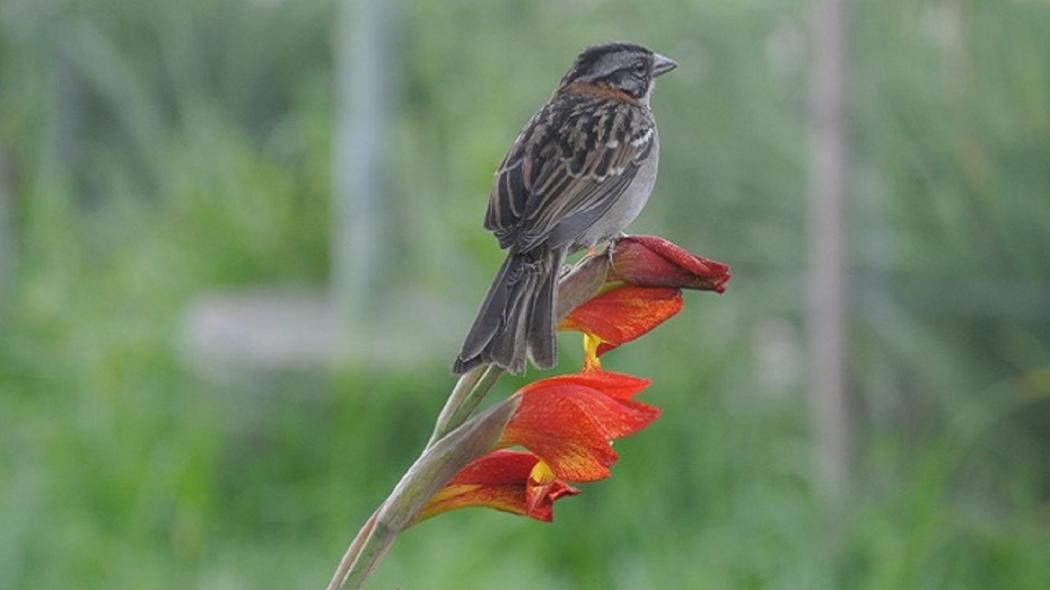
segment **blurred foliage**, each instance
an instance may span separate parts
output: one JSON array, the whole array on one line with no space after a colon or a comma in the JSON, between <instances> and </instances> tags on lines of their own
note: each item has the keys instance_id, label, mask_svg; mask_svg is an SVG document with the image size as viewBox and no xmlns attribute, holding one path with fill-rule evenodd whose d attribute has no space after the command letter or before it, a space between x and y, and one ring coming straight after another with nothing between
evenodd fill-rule
<instances>
[{"instance_id":1,"label":"blurred foliage","mask_svg":"<svg viewBox=\"0 0 1050 590\"><path fill-rule=\"evenodd\" d=\"M647 433L616 445L623 458L611 479L560 505L553 527L483 511L453 513L407 533L377 575L376 588L1045 588L1050 576L1050 197L1050 13L1040 1L851 2L851 366L856 451L849 517L838 551L826 550L810 485L803 317L808 69L807 2L699 1L448 2L408 0L400 2L394 78L399 97L390 129L391 182L383 240L406 285L451 303L447 312L466 326L500 254L479 224L490 175L521 123L545 100L576 50L589 43L625 37L675 57L683 67L661 82L655 100L664 146L658 190L634 231L660 234L734 266L735 279L724 297L691 296L683 315L644 340L609 355L609 367L656 377L646 399L666 412ZM202 380L176 359L172 335L187 298L206 289L280 282L323 282L328 270L334 14L332 1L233 0L5 0L0 6L0 147L12 203L15 261L0 303L0 588L320 588L352 534L416 454L452 382L446 369L461 333L445 334L430 360L389 372L353 365L332 374L277 374L229 384Z\"/></svg>"}]
</instances>

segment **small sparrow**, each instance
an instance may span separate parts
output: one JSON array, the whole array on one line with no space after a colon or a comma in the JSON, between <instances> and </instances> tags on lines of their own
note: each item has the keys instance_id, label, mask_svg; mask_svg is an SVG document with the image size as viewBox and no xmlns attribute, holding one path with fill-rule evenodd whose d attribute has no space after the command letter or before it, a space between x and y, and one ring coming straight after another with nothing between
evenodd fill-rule
<instances>
[{"instance_id":1,"label":"small sparrow","mask_svg":"<svg viewBox=\"0 0 1050 590\"><path fill-rule=\"evenodd\" d=\"M633 43L608 43L587 48L579 54L550 99L524 126L495 174L484 225L508 253L485 298L454 364L453 372L460 375L481 364L492 363L514 374L523 372L528 357L539 368L550 368L558 364L555 318L557 283L564 259L570 253L602 243L617 236L637 217L650 195L657 175L659 142L650 102L655 78L678 67L675 61Z\"/></svg>"}]
</instances>

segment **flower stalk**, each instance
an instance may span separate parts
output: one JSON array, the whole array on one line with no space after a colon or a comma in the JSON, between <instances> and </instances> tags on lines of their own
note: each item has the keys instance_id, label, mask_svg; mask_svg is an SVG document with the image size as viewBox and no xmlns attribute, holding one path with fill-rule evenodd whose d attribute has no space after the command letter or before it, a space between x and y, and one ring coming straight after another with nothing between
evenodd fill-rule
<instances>
[{"instance_id":1,"label":"flower stalk","mask_svg":"<svg viewBox=\"0 0 1050 590\"><path fill-rule=\"evenodd\" d=\"M339 580L338 585L329 585L329 589L336 590L345 586L355 589L361 588L367 579L375 569L392 545L396 538L396 533L380 523L375 522L359 547L353 560L348 567L345 576ZM334 577L332 583L337 582Z\"/></svg>"},{"instance_id":2,"label":"flower stalk","mask_svg":"<svg viewBox=\"0 0 1050 590\"><path fill-rule=\"evenodd\" d=\"M402 532L419 521L455 509L474 506L489 507L547 522L552 521L554 501L580 493L571 483L605 480L618 457L611 447L612 440L639 432L659 417L660 409L632 399L649 385L650 380L602 370L598 356L639 337L677 313L682 307L681 288L722 292L729 279L729 267L688 252L666 240L650 236L624 236L600 254L589 254L559 279L556 314L560 329L580 331L584 334L585 366L581 373L552 377L531 383L503 401L477 414L477 409L505 371L493 365L480 366L461 376L447 399L424 450L350 543L328 586L328 590L360 589Z\"/></svg>"},{"instance_id":3,"label":"flower stalk","mask_svg":"<svg viewBox=\"0 0 1050 590\"><path fill-rule=\"evenodd\" d=\"M493 446L498 441L511 417L518 408L519 400L510 398L474 417L425 450L404 475L388 498L380 506L351 543L328 587L331 590L337 590L345 585L352 589L360 588L369 575L401 532L413 522L427 501L458 472Z\"/></svg>"}]
</instances>

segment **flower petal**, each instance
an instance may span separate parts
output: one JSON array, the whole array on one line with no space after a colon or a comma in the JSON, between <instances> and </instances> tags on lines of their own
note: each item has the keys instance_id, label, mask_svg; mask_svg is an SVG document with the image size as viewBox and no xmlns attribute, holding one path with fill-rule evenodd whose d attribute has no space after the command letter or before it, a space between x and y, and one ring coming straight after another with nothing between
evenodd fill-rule
<instances>
[{"instance_id":1,"label":"flower petal","mask_svg":"<svg viewBox=\"0 0 1050 590\"><path fill-rule=\"evenodd\" d=\"M619 399L629 399L645 389L652 383L651 379L642 378L626 374L603 370L599 371L562 375L552 377L529 384L520 390L523 394L541 388L559 384L571 384L597 390L608 396Z\"/></svg>"},{"instance_id":2,"label":"flower petal","mask_svg":"<svg viewBox=\"0 0 1050 590\"><path fill-rule=\"evenodd\" d=\"M535 383L519 392L522 399L520 406L508 424L498 445L502 447L520 445L533 452L549 466L557 477L564 480L585 482L603 479L610 475L609 468L619 458L610 444L611 440L633 434L645 428L660 415L660 409L623 397L612 397L597 389L573 382L569 379L556 377Z\"/></svg>"},{"instance_id":3,"label":"flower petal","mask_svg":"<svg viewBox=\"0 0 1050 590\"><path fill-rule=\"evenodd\" d=\"M556 478L550 470L533 454L519 451L499 450L488 454L470 463L430 500L420 513L418 521L455 509L471 507L488 507L498 510L531 517L538 520L549 522L553 519L553 503L560 498L577 494L579 490Z\"/></svg>"},{"instance_id":4,"label":"flower petal","mask_svg":"<svg viewBox=\"0 0 1050 590\"><path fill-rule=\"evenodd\" d=\"M680 311L683 305L682 292L675 288L651 288L628 285L613 289L595 297L574 309L558 328L565 330L575 330L595 335L603 341L596 351L599 355L645 334Z\"/></svg>"},{"instance_id":5,"label":"flower petal","mask_svg":"<svg viewBox=\"0 0 1050 590\"><path fill-rule=\"evenodd\" d=\"M635 285L653 287L667 287L713 291L722 293L731 277L729 266L692 253L662 237L644 236L626 236L616 242L613 250L611 279L619 279Z\"/></svg>"},{"instance_id":6,"label":"flower petal","mask_svg":"<svg viewBox=\"0 0 1050 590\"><path fill-rule=\"evenodd\" d=\"M542 461L537 461L530 473L525 492L525 511L526 515L538 520L549 522L553 521L553 503L562 497L578 494L579 490L558 479L551 469Z\"/></svg>"}]
</instances>

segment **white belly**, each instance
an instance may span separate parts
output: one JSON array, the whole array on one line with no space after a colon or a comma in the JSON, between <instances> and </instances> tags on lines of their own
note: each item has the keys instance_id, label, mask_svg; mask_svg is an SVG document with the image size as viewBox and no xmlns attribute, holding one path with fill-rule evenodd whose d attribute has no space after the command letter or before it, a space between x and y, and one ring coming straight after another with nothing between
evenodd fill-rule
<instances>
[{"instance_id":1,"label":"white belly","mask_svg":"<svg viewBox=\"0 0 1050 590\"><path fill-rule=\"evenodd\" d=\"M577 242L578 247L591 247L621 234L628 225L636 219L646 204L653 189L657 177L659 154L659 144L658 135L654 129L652 151L648 158L638 171L631 183L606 213L591 226Z\"/></svg>"}]
</instances>

